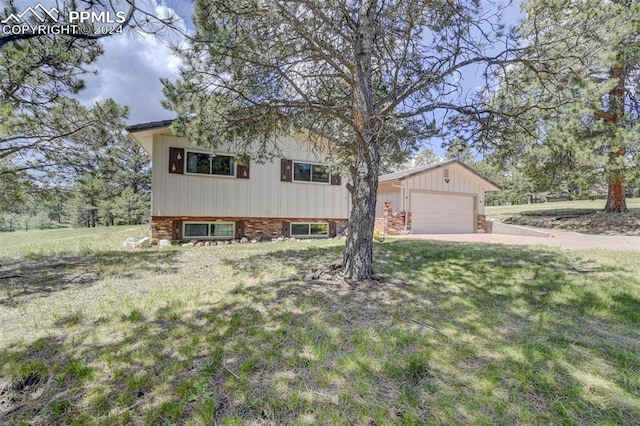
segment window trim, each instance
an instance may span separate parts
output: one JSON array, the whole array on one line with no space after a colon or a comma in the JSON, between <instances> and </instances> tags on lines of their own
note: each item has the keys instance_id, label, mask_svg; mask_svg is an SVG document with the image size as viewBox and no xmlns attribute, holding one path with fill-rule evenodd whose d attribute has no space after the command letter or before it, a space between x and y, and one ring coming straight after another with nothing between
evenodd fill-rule
<instances>
[{"instance_id":1,"label":"window trim","mask_svg":"<svg viewBox=\"0 0 640 426\"><path fill-rule=\"evenodd\" d=\"M329 171L327 164L306 161L302 161L292 160L291 175L291 181L299 183L312 184L331 185L331 178L332 174ZM319 166L326 167L328 174L328 180L325 182L321 182L310 180L310 181L303 180L299 180L295 178L295 164L308 164L312 166ZM311 172L310 179L314 178L313 177L313 167L312 167Z\"/></svg>"},{"instance_id":2,"label":"window trim","mask_svg":"<svg viewBox=\"0 0 640 426\"><path fill-rule=\"evenodd\" d=\"M328 238L330 235L330 226L329 222L290 222L289 227L289 235L294 238L304 237L305 238ZM311 225L326 225L327 229L326 234L319 234L311 235ZM308 225L308 234L293 234L292 230L294 225Z\"/></svg>"},{"instance_id":3,"label":"window trim","mask_svg":"<svg viewBox=\"0 0 640 426\"><path fill-rule=\"evenodd\" d=\"M193 239L226 240L231 240L235 239L236 235L236 222L220 221L184 221L182 225L182 239ZM206 224L208 227L208 235L211 231L211 225L231 225L233 229L233 236L192 236L186 235L186 225L191 225L194 224Z\"/></svg>"},{"instance_id":4,"label":"window trim","mask_svg":"<svg viewBox=\"0 0 640 426\"><path fill-rule=\"evenodd\" d=\"M238 163L234 155L227 153L217 152L213 153L209 151L203 150L196 150L188 148L184 148L184 175L204 177L227 178L231 178L235 179L237 172L237 167ZM231 158L232 173L229 175L196 173L188 171L188 157L189 153L204 154L211 156L223 156Z\"/></svg>"}]
</instances>

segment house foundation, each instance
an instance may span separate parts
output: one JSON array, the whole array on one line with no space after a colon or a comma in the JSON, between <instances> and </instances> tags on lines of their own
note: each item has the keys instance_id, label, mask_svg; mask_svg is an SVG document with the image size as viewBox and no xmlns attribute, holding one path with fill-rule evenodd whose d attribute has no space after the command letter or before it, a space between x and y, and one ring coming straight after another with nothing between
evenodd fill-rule
<instances>
[{"instance_id":1,"label":"house foundation","mask_svg":"<svg viewBox=\"0 0 640 426\"><path fill-rule=\"evenodd\" d=\"M211 223L216 222L235 223L234 239L239 239L245 237L249 239L268 240L275 238L290 236L290 224L301 223L328 223L328 237L333 237L342 232L348 224L348 219L306 218L273 218L243 217L171 216L151 216L151 237L158 240L165 239L174 242L190 241L199 238L183 237L182 230L184 222L194 222ZM320 236L312 236L313 239Z\"/></svg>"}]
</instances>

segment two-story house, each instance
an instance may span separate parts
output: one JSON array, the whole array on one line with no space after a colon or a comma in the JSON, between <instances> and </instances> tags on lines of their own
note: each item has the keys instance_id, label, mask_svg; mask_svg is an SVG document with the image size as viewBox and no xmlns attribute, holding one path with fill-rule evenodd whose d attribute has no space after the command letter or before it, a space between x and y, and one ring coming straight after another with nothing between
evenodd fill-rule
<instances>
[{"instance_id":1,"label":"two-story house","mask_svg":"<svg viewBox=\"0 0 640 426\"><path fill-rule=\"evenodd\" d=\"M169 120L129 126L128 131L152 158L152 187L151 218L152 238L177 241L188 240L255 238L266 239L281 236L302 238L334 236L339 229L346 224L350 210L350 198L340 175L331 174L322 155L305 143L302 137L288 136L278 141L281 158L263 163L242 161L235 152L219 147L215 152L189 143L186 139L172 134Z\"/></svg>"},{"instance_id":2,"label":"two-story house","mask_svg":"<svg viewBox=\"0 0 640 426\"><path fill-rule=\"evenodd\" d=\"M177 241L190 240L255 238L266 239L282 236L302 238L332 237L347 223L351 207L345 179L331 172L326 163L326 156L306 142L302 135L281 137L277 142L281 156L273 161L248 162L231 149L218 148L215 152L189 143L187 139L173 135L169 120L135 125L128 128L130 133L152 158L152 192L151 215L152 238ZM484 209L485 191L498 191L500 187L461 161L451 160L380 176L376 212L376 229L388 234L411 233L417 234L472 233L484 228Z\"/></svg>"}]
</instances>

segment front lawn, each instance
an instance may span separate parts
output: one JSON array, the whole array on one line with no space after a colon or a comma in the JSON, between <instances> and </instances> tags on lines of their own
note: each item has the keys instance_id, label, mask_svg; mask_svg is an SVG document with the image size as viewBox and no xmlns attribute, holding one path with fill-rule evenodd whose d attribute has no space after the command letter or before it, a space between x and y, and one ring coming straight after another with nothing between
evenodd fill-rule
<instances>
[{"instance_id":1,"label":"front lawn","mask_svg":"<svg viewBox=\"0 0 640 426\"><path fill-rule=\"evenodd\" d=\"M0 424L377 424L633 424L640 416L640 252L583 251L403 240L391 240L375 245L377 280L354 285L332 279L341 260L342 240L275 243L122 251L106 238L103 247L51 245L33 254L0 246Z\"/></svg>"}]
</instances>

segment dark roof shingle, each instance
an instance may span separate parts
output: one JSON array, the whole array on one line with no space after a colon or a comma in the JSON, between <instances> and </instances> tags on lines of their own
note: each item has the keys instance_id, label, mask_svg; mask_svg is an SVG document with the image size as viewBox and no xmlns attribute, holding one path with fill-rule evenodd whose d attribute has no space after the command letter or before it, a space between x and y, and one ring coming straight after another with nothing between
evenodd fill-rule
<instances>
[{"instance_id":1,"label":"dark roof shingle","mask_svg":"<svg viewBox=\"0 0 640 426\"><path fill-rule=\"evenodd\" d=\"M169 119L167 120L155 121L151 122L135 124L127 127L126 130L129 132L135 132L155 129L158 128L168 127L173 123L174 119Z\"/></svg>"}]
</instances>

